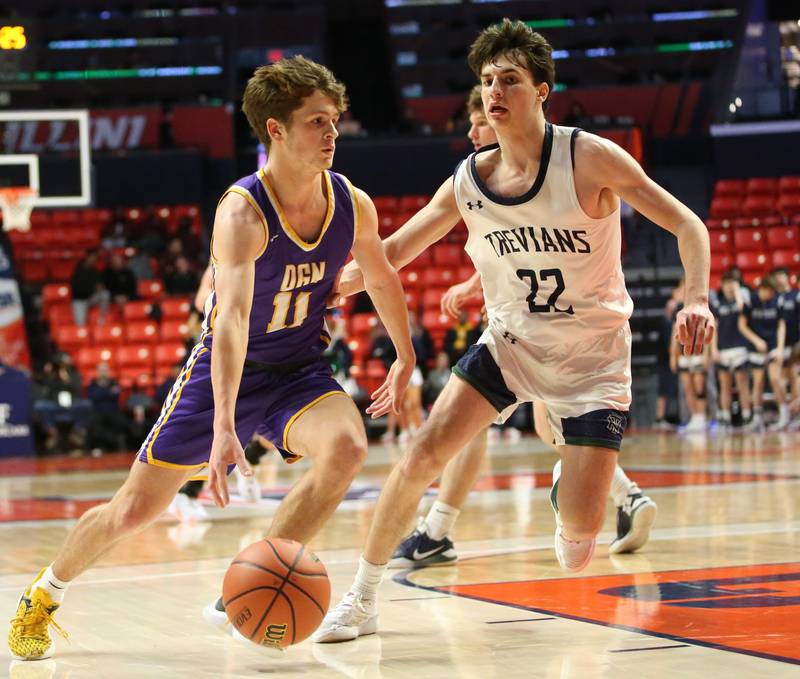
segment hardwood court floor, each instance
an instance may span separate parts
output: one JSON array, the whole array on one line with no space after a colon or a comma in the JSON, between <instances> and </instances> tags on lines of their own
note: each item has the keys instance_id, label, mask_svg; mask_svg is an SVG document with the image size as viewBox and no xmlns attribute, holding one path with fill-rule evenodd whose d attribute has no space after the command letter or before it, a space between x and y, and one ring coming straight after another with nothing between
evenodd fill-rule
<instances>
[{"instance_id":1,"label":"hardwood court floor","mask_svg":"<svg viewBox=\"0 0 800 679\"><path fill-rule=\"evenodd\" d=\"M268 676L382 678L525 678L590 679L630 674L645 677L797 677L800 655L800 433L691 438L650 433L627 437L620 460L626 470L660 506L658 520L649 543L636 555L609 556L605 546L613 534L614 514L610 503L602 541L591 566L574 578L559 571L552 550L553 518L546 498L555 455L532 438L493 447L482 479L463 512L453 536L461 559L456 567L391 572L381 591L381 634L342 645L318 645L305 642L277 657L255 646L237 643L205 626L199 611L217 594L226 565L239 548L260 538L276 505L306 463L289 466L268 460L261 468L264 496L257 506L236 502L224 511L210 507L211 520L185 524L164 520L110 551L99 564L73 583L57 620L71 634L69 643L59 642L55 659L13 667L5 645L0 660L0 676L48 679L187 677L194 679ZM9 620L21 591L53 554L80 511L107 498L124 478L130 455L87 461L50 461L36 465L0 462L0 609ZM374 445L368 463L339 512L311 545L329 568L336 602L350 583L371 516L375 495L398 450Z\"/></svg>"}]
</instances>

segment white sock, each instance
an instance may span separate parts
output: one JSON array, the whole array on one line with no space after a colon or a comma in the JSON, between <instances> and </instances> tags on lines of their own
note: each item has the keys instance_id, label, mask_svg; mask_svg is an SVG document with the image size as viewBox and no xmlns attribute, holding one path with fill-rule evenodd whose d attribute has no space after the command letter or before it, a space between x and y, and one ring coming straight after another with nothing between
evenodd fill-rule
<instances>
[{"instance_id":1,"label":"white sock","mask_svg":"<svg viewBox=\"0 0 800 679\"><path fill-rule=\"evenodd\" d=\"M53 574L52 563L45 571L42 576L35 584L32 590L41 589L48 593L51 598L54 602L59 603L63 600L65 592L70 582L62 581Z\"/></svg>"},{"instance_id":2,"label":"white sock","mask_svg":"<svg viewBox=\"0 0 800 679\"><path fill-rule=\"evenodd\" d=\"M751 418L752 412L749 410L742 410L742 418L744 422L748 422Z\"/></svg>"},{"instance_id":3,"label":"white sock","mask_svg":"<svg viewBox=\"0 0 800 679\"><path fill-rule=\"evenodd\" d=\"M353 584L352 591L362 594L367 598L376 598L378 588L388 564L376 565L366 561L362 555L359 559L359 567Z\"/></svg>"},{"instance_id":4,"label":"white sock","mask_svg":"<svg viewBox=\"0 0 800 679\"><path fill-rule=\"evenodd\" d=\"M779 406L779 413L780 419L788 421L790 418L790 410L788 404L783 404Z\"/></svg>"},{"instance_id":5,"label":"white sock","mask_svg":"<svg viewBox=\"0 0 800 679\"><path fill-rule=\"evenodd\" d=\"M620 465L616 465L611 486L610 494L615 506L619 507L623 505L627 496L631 493L634 488L639 491L638 486L627 477Z\"/></svg>"},{"instance_id":6,"label":"white sock","mask_svg":"<svg viewBox=\"0 0 800 679\"><path fill-rule=\"evenodd\" d=\"M719 412L721 422L730 423L731 419L730 411L726 410L720 410L720 414Z\"/></svg>"},{"instance_id":7,"label":"white sock","mask_svg":"<svg viewBox=\"0 0 800 679\"><path fill-rule=\"evenodd\" d=\"M448 505L437 500L434 503L426 517L425 522L428 528L428 533L431 539L436 540L440 540L446 536L452 529L460 513L460 509Z\"/></svg>"}]
</instances>

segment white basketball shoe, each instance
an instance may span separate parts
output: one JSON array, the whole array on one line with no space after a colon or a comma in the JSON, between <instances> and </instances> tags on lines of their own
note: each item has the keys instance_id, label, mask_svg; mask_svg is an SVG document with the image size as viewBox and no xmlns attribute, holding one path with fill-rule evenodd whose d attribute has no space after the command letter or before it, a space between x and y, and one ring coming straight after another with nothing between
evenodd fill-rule
<instances>
[{"instance_id":1,"label":"white basketball shoe","mask_svg":"<svg viewBox=\"0 0 800 679\"><path fill-rule=\"evenodd\" d=\"M359 637L376 633L378 625L377 603L375 598L367 598L361 593L349 591L344 596L341 602L335 607L329 610L319 627L311 638L314 643L335 643L353 640Z\"/></svg>"}]
</instances>

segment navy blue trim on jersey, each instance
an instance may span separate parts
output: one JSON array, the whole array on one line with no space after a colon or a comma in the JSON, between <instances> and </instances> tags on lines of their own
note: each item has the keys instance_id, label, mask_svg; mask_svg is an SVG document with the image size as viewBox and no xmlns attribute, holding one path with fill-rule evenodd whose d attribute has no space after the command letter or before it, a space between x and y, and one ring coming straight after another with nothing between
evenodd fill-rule
<instances>
[{"instance_id":1,"label":"navy blue trim on jersey","mask_svg":"<svg viewBox=\"0 0 800 679\"><path fill-rule=\"evenodd\" d=\"M628 419L628 412L612 409L599 409L577 417L561 418L563 435L566 445L575 445L608 448L619 451Z\"/></svg>"},{"instance_id":2,"label":"navy blue trim on jersey","mask_svg":"<svg viewBox=\"0 0 800 679\"><path fill-rule=\"evenodd\" d=\"M500 370L487 346L479 343L471 346L452 369L453 374L467 382L477 390L499 413L516 403L518 399L508 388L503 378Z\"/></svg>"},{"instance_id":3,"label":"navy blue trim on jersey","mask_svg":"<svg viewBox=\"0 0 800 679\"><path fill-rule=\"evenodd\" d=\"M523 204L533 199L539 192L544 182L549 163L553 141L553 129L551 123L546 123L544 139L539 170L536 178L530 189L524 195L513 197L504 197L492 192L479 176L476 165L476 152L469 157L471 175L480 191L490 200L501 205L511 206ZM493 145L480 149L481 152L499 147L498 145Z\"/></svg>"},{"instance_id":4,"label":"navy blue trim on jersey","mask_svg":"<svg viewBox=\"0 0 800 679\"><path fill-rule=\"evenodd\" d=\"M456 177L459 170L465 159L461 159L457 164L452 175L453 183L454 188L455 188L456 182Z\"/></svg>"},{"instance_id":5,"label":"navy blue trim on jersey","mask_svg":"<svg viewBox=\"0 0 800 679\"><path fill-rule=\"evenodd\" d=\"M580 132L583 131L582 128L576 128L572 132L570 136L570 147L571 165L574 172L575 166L575 146L577 137Z\"/></svg>"}]
</instances>

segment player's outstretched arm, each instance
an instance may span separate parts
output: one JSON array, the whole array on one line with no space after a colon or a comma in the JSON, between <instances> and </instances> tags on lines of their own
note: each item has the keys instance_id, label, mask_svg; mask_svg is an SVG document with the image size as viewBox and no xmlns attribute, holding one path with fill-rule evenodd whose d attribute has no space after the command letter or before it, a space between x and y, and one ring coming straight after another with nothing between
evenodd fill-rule
<instances>
[{"instance_id":1,"label":"player's outstretched arm","mask_svg":"<svg viewBox=\"0 0 800 679\"><path fill-rule=\"evenodd\" d=\"M440 187L429 203L419 211L400 228L383 242L387 257L392 266L398 270L408 264L422 252L445 235L458 223L460 216L455 200L452 177L449 177ZM361 268L358 262L351 262L344 268L338 287L338 295L342 298L364 290L364 282Z\"/></svg>"},{"instance_id":2,"label":"player's outstretched arm","mask_svg":"<svg viewBox=\"0 0 800 679\"><path fill-rule=\"evenodd\" d=\"M407 306L398 274L389 262L378 234L377 212L372 201L363 191L356 189L356 198L359 202L360 222L352 250L354 261L361 271L366 289L395 347L397 358L390 369L385 382L371 396L373 402L366 411L376 418L390 411L399 412L403 397L415 365L415 354L411 340Z\"/></svg>"},{"instance_id":3,"label":"player's outstretched arm","mask_svg":"<svg viewBox=\"0 0 800 679\"><path fill-rule=\"evenodd\" d=\"M609 189L646 217L677 237L680 257L685 271L684 306L676 321L678 339L685 355L700 355L713 336L716 323L709 307L710 243L705 225L690 209L648 177L636 160L615 143L590 134L579 136L576 148L576 167L582 164Z\"/></svg>"},{"instance_id":4,"label":"player's outstretched arm","mask_svg":"<svg viewBox=\"0 0 800 679\"><path fill-rule=\"evenodd\" d=\"M447 289L442 298L440 304L442 313L447 314L454 318L457 318L464 302L469 298L476 295L482 291L480 274L476 271L470 278Z\"/></svg>"},{"instance_id":5,"label":"player's outstretched arm","mask_svg":"<svg viewBox=\"0 0 800 679\"><path fill-rule=\"evenodd\" d=\"M213 338L211 372L214 401L214 435L209 464L208 486L216 504L222 508L228 503L227 466L235 463L246 476L252 474L235 431L235 407L248 344L249 322L254 290L255 261L266 245L267 232L265 227L245 198L231 191L221 202L216 213L212 243L212 255L214 259L216 306L211 319Z\"/></svg>"}]
</instances>

